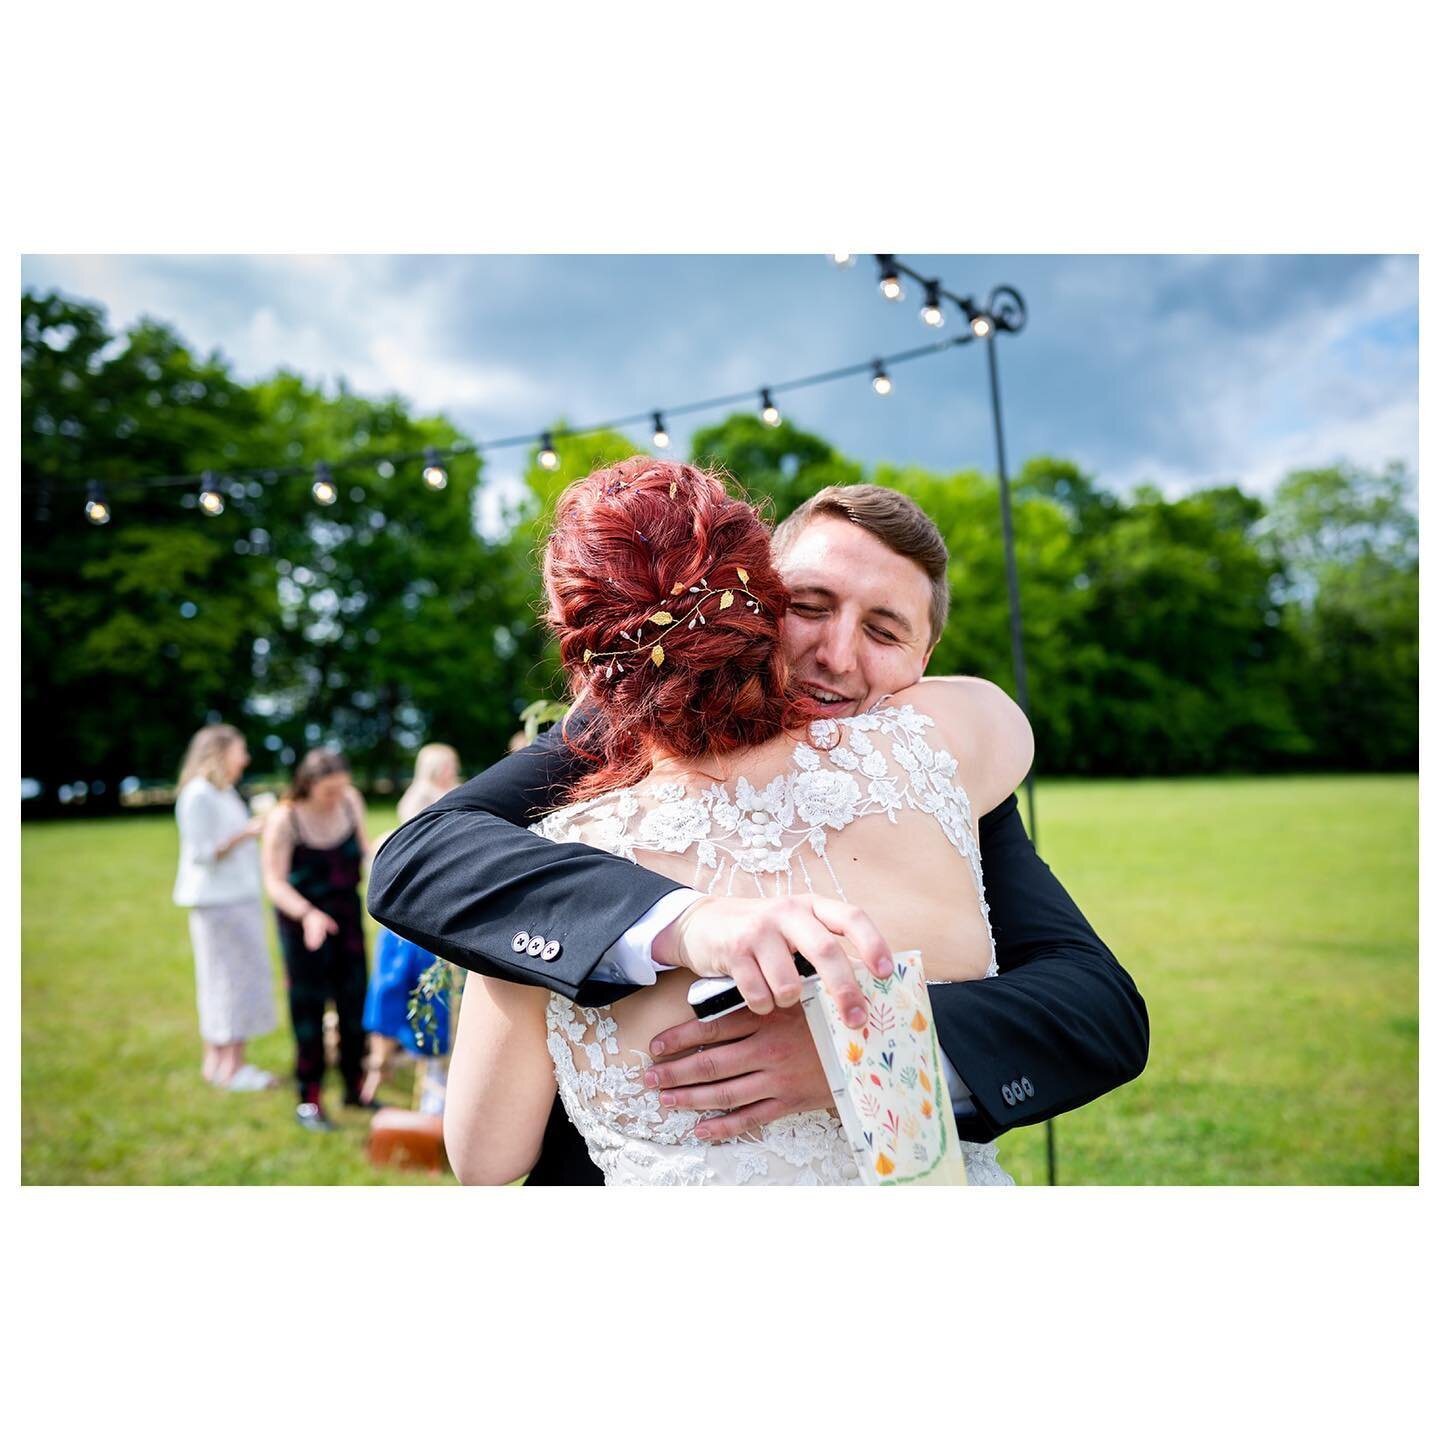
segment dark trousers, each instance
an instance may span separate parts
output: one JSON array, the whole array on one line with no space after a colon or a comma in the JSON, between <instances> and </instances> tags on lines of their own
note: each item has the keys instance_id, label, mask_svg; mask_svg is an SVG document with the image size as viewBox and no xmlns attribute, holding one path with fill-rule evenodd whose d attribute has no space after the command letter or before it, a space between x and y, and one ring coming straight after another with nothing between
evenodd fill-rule
<instances>
[{"instance_id":1,"label":"dark trousers","mask_svg":"<svg viewBox=\"0 0 1440 1440\"><path fill-rule=\"evenodd\" d=\"M301 925L279 916L279 930L286 971L290 1012L296 1041L296 1080L301 1101L319 1102L325 1072L324 1019L327 1002L335 1002L339 1024L340 1069L347 1098L359 1096L366 1053L366 1034L363 1017L368 978L358 896L352 892L347 896L330 897L320 905L341 926L316 952L305 949Z\"/></svg>"}]
</instances>

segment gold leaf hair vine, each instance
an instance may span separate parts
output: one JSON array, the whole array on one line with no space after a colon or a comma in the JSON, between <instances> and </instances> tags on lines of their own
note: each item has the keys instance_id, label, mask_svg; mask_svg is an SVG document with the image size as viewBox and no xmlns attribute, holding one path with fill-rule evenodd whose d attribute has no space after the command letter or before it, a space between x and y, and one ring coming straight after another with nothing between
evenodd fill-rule
<instances>
[{"instance_id":1,"label":"gold leaf hair vine","mask_svg":"<svg viewBox=\"0 0 1440 1440\"><path fill-rule=\"evenodd\" d=\"M666 609L658 610L636 626L634 633L621 629L620 636L631 643L631 648L605 652L584 651L583 662L599 672L604 661L604 677L608 679L617 671L624 673L624 659L649 650L648 661L658 668L666 662L665 647L654 639L641 638L645 623L656 625L663 634L675 635L682 623L687 631L707 624L702 606L706 600L717 595L721 598L716 613L732 608L737 593L745 596L745 606L758 614L763 613L762 603L748 588L748 571L738 566L734 568L740 584L727 587L712 587L705 577L693 585L675 584L671 590L671 599L688 593L697 597L689 610L678 616Z\"/></svg>"}]
</instances>

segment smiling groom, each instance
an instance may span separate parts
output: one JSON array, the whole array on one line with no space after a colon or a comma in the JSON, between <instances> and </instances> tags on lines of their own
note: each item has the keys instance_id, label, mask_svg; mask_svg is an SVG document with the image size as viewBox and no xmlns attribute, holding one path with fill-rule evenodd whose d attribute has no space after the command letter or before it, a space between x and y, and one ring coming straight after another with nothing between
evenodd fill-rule
<instances>
[{"instance_id":1,"label":"smiling groom","mask_svg":"<svg viewBox=\"0 0 1440 1440\"><path fill-rule=\"evenodd\" d=\"M656 979L657 968L687 961L703 972L710 956L786 942L787 900L709 898L612 854L575 844L557 844L520 828L562 804L585 762L567 748L557 728L458 788L393 832L374 860L369 885L369 912L387 928L471 971L547 988L587 1005L607 1004ZM981 854L999 975L934 989L931 997L961 1138L982 1141L1083 1105L1140 1074L1148 1056L1148 1014L1135 985L1033 848L1012 795L978 821ZM792 674L823 715L850 717L919 680L944 627L949 607L948 552L934 523L908 497L880 486L858 485L824 489L791 514L773 535L776 563L793 599L781 635ZM704 1122L702 1138L726 1138L780 1117L829 1105L830 1092L799 1006L760 1015L744 1009L703 1027L695 1021L655 1036L646 1084L660 1086L680 1107L730 1112ZM530 1184L598 1184L603 1180L557 1100ZM1010 701L988 681L962 680L974 727L994 725ZM691 908L680 951L675 923Z\"/></svg>"}]
</instances>

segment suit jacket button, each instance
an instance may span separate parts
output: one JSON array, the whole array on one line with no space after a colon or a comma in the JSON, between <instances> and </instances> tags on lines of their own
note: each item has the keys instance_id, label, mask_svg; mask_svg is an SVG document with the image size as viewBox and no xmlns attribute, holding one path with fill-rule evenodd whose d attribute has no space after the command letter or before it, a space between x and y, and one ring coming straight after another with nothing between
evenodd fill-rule
<instances>
[{"instance_id":1,"label":"suit jacket button","mask_svg":"<svg viewBox=\"0 0 1440 1440\"><path fill-rule=\"evenodd\" d=\"M1010 1085L1002 1085L1002 1095L1007 1105L1013 1107L1017 1101Z\"/></svg>"},{"instance_id":2,"label":"suit jacket button","mask_svg":"<svg viewBox=\"0 0 1440 1440\"><path fill-rule=\"evenodd\" d=\"M533 958L539 957L546 943L544 935L534 934L530 938L526 947L526 953Z\"/></svg>"},{"instance_id":3,"label":"suit jacket button","mask_svg":"<svg viewBox=\"0 0 1440 1440\"><path fill-rule=\"evenodd\" d=\"M544 946L540 953L540 958L547 962L553 961L560 955L562 947L558 941L550 940Z\"/></svg>"},{"instance_id":4,"label":"suit jacket button","mask_svg":"<svg viewBox=\"0 0 1440 1440\"><path fill-rule=\"evenodd\" d=\"M1034 1096L1034 1088L1028 1077L1021 1077L1020 1085L1025 1097L1029 1098Z\"/></svg>"},{"instance_id":5,"label":"suit jacket button","mask_svg":"<svg viewBox=\"0 0 1440 1440\"><path fill-rule=\"evenodd\" d=\"M530 942L530 938L529 933L523 930L516 933L512 939L512 950L517 953L521 953L525 952Z\"/></svg>"}]
</instances>

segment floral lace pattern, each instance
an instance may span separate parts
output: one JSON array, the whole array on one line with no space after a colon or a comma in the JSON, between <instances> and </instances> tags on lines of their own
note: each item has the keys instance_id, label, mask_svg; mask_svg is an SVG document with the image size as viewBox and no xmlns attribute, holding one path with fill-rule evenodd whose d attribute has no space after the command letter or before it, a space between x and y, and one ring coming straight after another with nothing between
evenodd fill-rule
<instances>
[{"instance_id":1,"label":"floral lace pattern","mask_svg":"<svg viewBox=\"0 0 1440 1440\"><path fill-rule=\"evenodd\" d=\"M766 1183L807 1185L860 1183L839 1119L827 1111L809 1112L768 1123L755 1134L715 1143L697 1140L693 1132L703 1115L696 1111L663 1111L657 1091L644 1088L643 1073L651 1061L643 1052L636 1052L636 1063L624 1064L615 1035L617 1027L608 1007L580 1007L559 994L551 994L546 1014L548 1045L564 1107L609 1184L677 1185Z\"/></svg>"},{"instance_id":2,"label":"floral lace pattern","mask_svg":"<svg viewBox=\"0 0 1440 1440\"><path fill-rule=\"evenodd\" d=\"M858 818L912 809L931 814L970 867L989 935L980 856L968 797L956 778L955 758L924 740L933 720L908 706L877 709L842 721L818 720L792 754L790 766L759 790L741 776L731 789L717 783L696 796L670 781L610 793L554 812L530 828L551 840L588 843L634 861L636 849L697 856L693 889L731 894L740 876L761 895L792 893L797 870L803 889L812 889L806 858L824 867L840 897L845 895L826 855L829 837ZM649 1055L637 1051L631 1064L621 1055L610 1007L583 1007L552 993L546 1010L547 1042L563 1104L609 1184L860 1184L859 1174L837 1116L826 1110L785 1117L750 1135L719 1142L699 1141L693 1132L702 1115L692 1111L662 1111L657 1093L642 1084ZM995 1157L995 1146L962 1142L970 1184L1012 1184ZM641 815L640 794L656 802ZM996 973L993 936L988 974Z\"/></svg>"}]
</instances>

